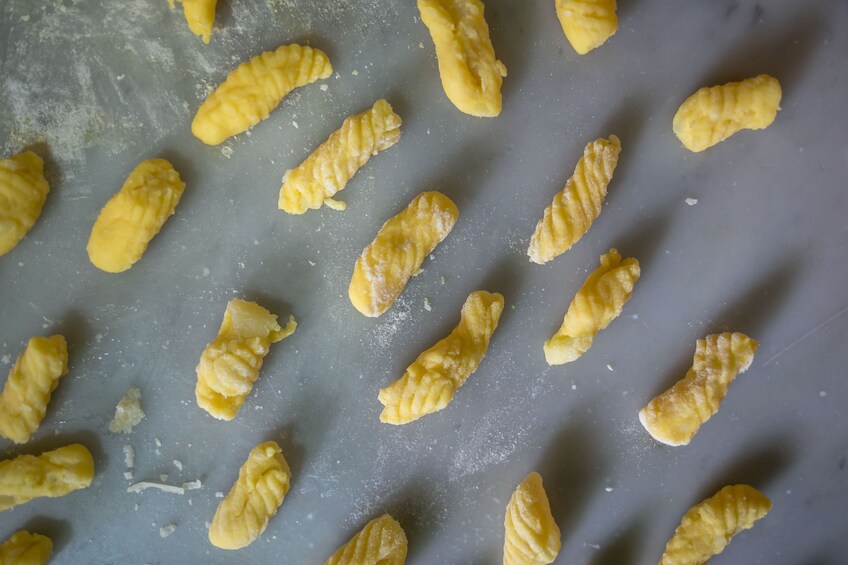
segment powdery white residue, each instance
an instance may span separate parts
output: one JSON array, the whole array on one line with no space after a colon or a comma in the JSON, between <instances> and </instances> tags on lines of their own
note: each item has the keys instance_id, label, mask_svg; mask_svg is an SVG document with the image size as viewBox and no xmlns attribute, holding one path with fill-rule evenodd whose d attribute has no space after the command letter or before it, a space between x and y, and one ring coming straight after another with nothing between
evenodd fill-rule
<instances>
[{"instance_id":1,"label":"powdery white residue","mask_svg":"<svg viewBox=\"0 0 848 565\"><path fill-rule=\"evenodd\" d=\"M523 442L528 430L515 426L504 426L504 422L511 421L510 410L501 408L494 410L488 410L476 423L472 435L459 445L450 464L450 481L456 481L477 473L484 471L491 466L499 464L507 460L518 448Z\"/></svg>"},{"instance_id":2,"label":"powdery white residue","mask_svg":"<svg viewBox=\"0 0 848 565\"><path fill-rule=\"evenodd\" d=\"M408 323L411 317L412 309L410 304L402 297L393 304L391 309L381 316L380 323L374 330L370 337L373 341L376 350L384 350L389 348L394 341L396 335L404 325Z\"/></svg>"}]
</instances>

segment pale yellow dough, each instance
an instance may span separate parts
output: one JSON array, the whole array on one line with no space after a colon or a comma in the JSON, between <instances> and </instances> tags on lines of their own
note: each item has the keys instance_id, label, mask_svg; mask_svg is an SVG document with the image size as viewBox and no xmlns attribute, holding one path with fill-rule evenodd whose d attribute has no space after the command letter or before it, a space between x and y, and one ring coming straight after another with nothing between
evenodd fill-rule
<instances>
[{"instance_id":1,"label":"pale yellow dough","mask_svg":"<svg viewBox=\"0 0 848 565\"><path fill-rule=\"evenodd\" d=\"M263 361L269 350L270 344L280 341L294 332L297 325L292 315L285 329L280 326L275 315L256 303L235 299L228 303L218 335L205 349L196 368L197 377L196 394L197 404L215 418L223 420L231 420L235 417L258 377Z\"/></svg>"},{"instance_id":2,"label":"pale yellow dough","mask_svg":"<svg viewBox=\"0 0 848 565\"><path fill-rule=\"evenodd\" d=\"M730 385L738 374L745 372L751 364L759 344L744 334L726 332L721 334L712 334L697 342L692 366L683 378L666 391L649 402L639 413L640 422L657 441L673 446L685 445L690 442L702 424L715 414Z\"/></svg>"},{"instance_id":3,"label":"pale yellow dough","mask_svg":"<svg viewBox=\"0 0 848 565\"><path fill-rule=\"evenodd\" d=\"M208 145L218 145L228 138L246 131L266 118L280 104L284 97L294 89L328 77L332 72L332 67L325 53L317 49L292 44L282 46L273 51L265 52L242 64L228 75L224 82L201 104L191 124L192 133L200 140Z\"/></svg>"},{"instance_id":4,"label":"pale yellow dough","mask_svg":"<svg viewBox=\"0 0 848 565\"><path fill-rule=\"evenodd\" d=\"M105 272L114 273L122 272L132 267L144 254L150 241L158 234L165 222L174 212L182 196L185 186L178 173L168 161L161 159L149 159L141 162L130 174L121 188L103 207L93 227L87 246L88 255L92 264Z\"/></svg>"},{"instance_id":5,"label":"pale yellow dough","mask_svg":"<svg viewBox=\"0 0 848 565\"><path fill-rule=\"evenodd\" d=\"M771 501L759 491L749 485L734 485L724 487L716 494L691 508L683 517L673 536L669 541L658 565L705 565L710 558L721 553L737 533L751 528L756 521L764 517L771 509Z\"/></svg>"},{"instance_id":6,"label":"pale yellow dough","mask_svg":"<svg viewBox=\"0 0 848 565\"><path fill-rule=\"evenodd\" d=\"M388 514L386 514L371 521L349 541L341 547L326 561L324 565L404 565L407 553L407 540L404 530L397 521Z\"/></svg>"},{"instance_id":7,"label":"pale yellow dough","mask_svg":"<svg viewBox=\"0 0 848 565\"><path fill-rule=\"evenodd\" d=\"M12 368L0 396L0 435L18 443L26 443L39 426L45 415L52 393L58 385L59 379L66 374L68 357L66 340L61 334L48 337L34 337L29 340L26 348Z\"/></svg>"},{"instance_id":8,"label":"pale yellow dough","mask_svg":"<svg viewBox=\"0 0 848 565\"><path fill-rule=\"evenodd\" d=\"M234 550L248 546L260 536L281 505L290 487L291 471L278 444L272 441L268 441L257 446L250 453L245 463L241 466L237 480L228 494L220 503L209 528L208 537L211 544L221 549Z\"/></svg>"},{"instance_id":9,"label":"pale yellow dough","mask_svg":"<svg viewBox=\"0 0 848 565\"><path fill-rule=\"evenodd\" d=\"M46 536L22 530L16 532L8 539L0 545L0 565L43 565L47 563L51 555L53 546L51 539Z\"/></svg>"},{"instance_id":10,"label":"pale yellow dough","mask_svg":"<svg viewBox=\"0 0 848 565\"><path fill-rule=\"evenodd\" d=\"M385 406L379 418L382 422L395 425L406 424L424 416L444 409L451 401L456 391L478 367L486 352L492 335L497 327L504 305L504 299L500 294L483 291L475 291L469 295L462 308L460 322L449 335L421 354L407 369L403 377L379 392L379 401Z\"/></svg>"},{"instance_id":11,"label":"pale yellow dough","mask_svg":"<svg viewBox=\"0 0 848 565\"><path fill-rule=\"evenodd\" d=\"M598 139L586 145L583 155L578 162L573 176L569 178L563 190L554 197L552 204L546 208L534 231L528 250L528 255L533 263L543 264L559 256L575 244L589 229L600 213L607 189L616 167L621 147L619 139L612 134L609 139Z\"/></svg>"},{"instance_id":12,"label":"pale yellow dough","mask_svg":"<svg viewBox=\"0 0 848 565\"><path fill-rule=\"evenodd\" d=\"M738 82L732 82L722 85L702 88L689 97L679 108L673 119L673 131L687 149L694 152L706 150L741 130L746 129L757 130L766 128L774 121L779 110L782 93L780 83L773 77L764 74Z\"/></svg>"},{"instance_id":13,"label":"pale yellow dough","mask_svg":"<svg viewBox=\"0 0 848 565\"><path fill-rule=\"evenodd\" d=\"M505 531L503 565L540 565L553 563L561 548L561 532L552 515L547 495L543 487L541 475L532 471L518 486L512 495L507 507L504 523Z\"/></svg>"},{"instance_id":14,"label":"pale yellow dough","mask_svg":"<svg viewBox=\"0 0 848 565\"><path fill-rule=\"evenodd\" d=\"M37 455L24 455L8 460L0 461L0 513L39 497L60 497L79 489L86 488L90 485L94 475L94 465L91 453L81 444L73 444Z\"/></svg>"},{"instance_id":15,"label":"pale yellow dough","mask_svg":"<svg viewBox=\"0 0 848 565\"><path fill-rule=\"evenodd\" d=\"M545 357L549 365L558 365L574 361L589 349L597 332L607 327L613 320L619 316L624 306L631 296L634 286L640 275L639 262L633 258L623 260L617 249L612 249L600 258L600 267L591 273L570 304L561 327L552 338L545 343L544 348Z\"/></svg>"},{"instance_id":16,"label":"pale yellow dough","mask_svg":"<svg viewBox=\"0 0 848 565\"><path fill-rule=\"evenodd\" d=\"M616 13L617 5L616 0L556 0L556 12L564 32L569 42L577 53L583 55L605 43L618 30L618 21Z\"/></svg>"},{"instance_id":17,"label":"pale yellow dough","mask_svg":"<svg viewBox=\"0 0 848 565\"><path fill-rule=\"evenodd\" d=\"M349 298L358 311L369 317L376 317L387 311L402 292L410 278L418 272L424 260L451 231L459 216L458 208L447 196L438 192L426 192L417 196L402 212L390 219L382 226L374 240L363 252L356 262L349 289Z\"/></svg>"},{"instance_id":18,"label":"pale yellow dough","mask_svg":"<svg viewBox=\"0 0 848 565\"><path fill-rule=\"evenodd\" d=\"M14 248L33 226L40 214L50 188L44 175L42 159L32 151L25 151L6 159L0 160L0 256L4 255Z\"/></svg>"},{"instance_id":19,"label":"pale yellow dough","mask_svg":"<svg viewBox=\"0 0 848 565\"><path fill-rule=\"evenodd\" d=\"M182 0L185 18L189 28L194 34L200 36L204 44L209 44L214 23L217 0Z\"/></svg>"},{"instance_id":20,"label":"pale yellow dough","mask_svg":"<svg viewBox=\"0 0 848 565\"><path fill-rule=\"evenodd\" d=\"M504 64L496 58L489 34L489 28L484 16L484 5L481 0L417 0L422 21L427 27L434 42L442 84L447 97L461 112L478 117L494 117L500 114L502 107L501 87L503 78L508 74Z\"/></svg>"}]
</instances>

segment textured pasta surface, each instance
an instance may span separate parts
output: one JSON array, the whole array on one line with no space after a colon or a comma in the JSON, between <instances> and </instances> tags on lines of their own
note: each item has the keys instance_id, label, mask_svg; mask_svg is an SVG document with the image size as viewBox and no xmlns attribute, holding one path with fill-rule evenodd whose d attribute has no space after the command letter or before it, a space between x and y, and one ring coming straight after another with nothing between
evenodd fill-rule
<instances>
[{"instance_id":1,"label":"textured pasta surface","mask_svg":"<svg viewBox=\"0 0 848 565\"><path fill-rule=\"evenodd\" d=\"M730 385L737 375L746 371L752 362L758 346L756 341L741 333L712 334L697 342L692 366L683 378L666 391L649 402L639 413L640 422L651 435L660 442L674 446L685 445L689 443L703 423L716 413Z\"/></svg>"},{"instance_id":2,"label":"textured pasta surface","mask_svg":"<svg viewBox=\"0 0 848 565\"><path fill-rule=\"evenodd\" d=\"M93 479L94 465L91 453L81 444L73 444L37 455L24 455L0 462L0 513L39 497L60 497L76 490L88 487Z\"/></svg>"},{"instance_id":3,"label":"textured pasta surface","mask_svg":"<svg viewBox=\"0 0 848 565\"><path fill-rule=\"evenodd\" d=\"M260 536L281 505L290 487L291 472L278 444L271 441L258 445L251 451L246 461L240 468L238 478L231 490L219 505L210 526L208 535L210 543L219 548L232 550L246 547Z\"/></svg>"},{"instance_id":4,"label":"textured pasta surface","mask_svg":"<svg viewBox=\"0 0 848 565\"><path fill-rule=\"evenodd\" d=\"M52 393L57 388L59 379L67 373L67 345L64 337L59 334L49 337L34 337L29 340L26 348L11 370L0 397L0 435L18 443L26 443L39 426L45 415Z\"/></svg>"},{"instance_id":5,"label":"textured pasta surface","mask_svg":"<svg viewBox=\"0 0 848 565\"><path fill-rule=\"evenodd\" d=\"M246 131L269 116L288 93L297 88L329 77L332 72L332 67L326 54L319 50L294 44L282 46L273 51L265 52L242 64L229 74L225 80L201 105L191 124L192 133L200 140L208 145L218 145L228 138Z\"/></svg>"},{"instance_id":6,"label":"textured pasta surface","mask_svg":"<svg viewBox=\"0 0 848 565\"><path fill-rule=\"evenodd\" d=\"M549 502L539 474L532 471L518 486L512 495L507 507L504 523L505 531L503 565L540 565L552 563L556 558L561 548L561 532L552 515Z\"/></svg>"},{"instance_id":7,"label":"textured pasta surface","mask_svg":"<svg viewBox=\"0 0 848 565\"><path fill-rule=\"evenodd\" d=\"M6 159L0 160L0 257L15 247L34 225L40 214L50 188L44 176L42 159L32 151L25 151Z\"/></svg>"},{"instance_id":8,"label":"textured pasta surface","mask_svg":"<svg viewBox=\"0 0 848 565\"><path fill-rule=\"evenodd\" d=\"M92 264L105 272L116 273L129 269L142 257L154 236L158 234L165 222L174 212L182 196L185 186L178 173L168 161L161 159L144 160L132 171L121 188L104 206L94 224L87 246L88 255Z\"/></svg>"},{"instance_id":9,"label":"textured pasta surface","mask_svg":"<svg viewBox=\"0 0 848 565\"><path fill-rule=\"evenodd\" d=\"M331 198L338 192L344 189L349 180L366 164L371 157L395 144L400 138L402 121L386 100L380 99L368 110L346 118L340 129L335 132L295 169L286 172L279 196L278 207L289 214L301 214L310 209L320 208L322 204L337 210L344 210L347 205Z\"/></svg>"},{"instance_id":10,"label":"textured pasta surface","mask_svg":"<svg viewBox=\"0 0 848 565\"><path fill-rule=\"evenodd\" d=\"M497 327L504 304L503 295L484 291L475 291L469 295L462 308L460 322L449 335L421 354L400 379L379 392L379 401L385 406L379 418L382 422L397 425L408 423L424 416L444 409L451 401L456 391L478 367L486 352L491 337Z\"/></svg>"},{"instance_id":11,"label":"textured pasta surface","mask_svg":"<svg viewBox=\"0 0 848 565\"><path fill-rule=\"evenodd\" d=\"M732 82L722 85L702 88L689 97L679 108L673 119L673 131L687 149L694 152L704 151L743 129L757 130L766 128L774 121L779 110L782 93L780 83L773 77L764 74L737 82Z\"/></svg>"},{"instance_id":12,"label":"textured pasta surface","mask_svg":"<svg viewBox=\"0 0 848 565\"><path fill-rule=\"evenodd\" d=\"M658 565L705 565L711 557L722 552L730 542L734 535L753 526L756 521L764 517L770 510L772 505L769 499L753 487L746 485L731 485L723 488L713 496L694 506L685 514L671 539L670 539L660 560Z\"/></svg>"},{"instance_id":13,"label":"textured pasta surface","mask_svg":"<svg viewBox=\"0 0 848 565\"><path fill-rule=\"evenodd\" d=\"M577 53L583 55L605 43L618 30L618 21L616 13L617 5L616 0L556 0L556 11L563 30L568 40Z\"/></svg>"},{"instance_id":14,"label":"textured pasta surface","mask_svg":"<svg viewBox=\"0 0 848 565\"><path fill-rule=\"evenodd\" d=\"M200 36L204 44L209 44L214 23L217 0L182 0L183 4L184 15L189 28L194 34Z\"/></svg>"},{"instance_id":15,"label":"textured pasta surface","mask_svg":"<svg viewBox=\"0 0 848 565\"><path fill-rule=\"evenodd\" d=\"M407 540L404 530L397 521L388 514L386 514L371 521L349 541L341 547L326 561L324 565L404 565L407 553Z\"/></svg>"},{"instance_id":16,"label":"textured pasta surface","mask_svg":"<svg viewBox=\"0 0 848 565\"><path fill-rule=\"evenodd\" d=\"M43 565L48 562L53 548L52 540L46 536L22 530L16 532L8 539L0 545L0 565Z\"/></svg>"},{"instance_id":17,"label":"textured pasta surface","mask_svg":"<svg viewBox=\"0 0 848 565\"><path fill-rule=\"evenodd\" d=\"M400 213L387 221L379 231L373 242L367 246L356 262L349 288L349 298L358 311L369 317L376 317L387 311L402 292L410 278L418 272L424 260L449 233L457 221L459 214L457 207L448 197L438 192L426 192L419 195Z\"/></svg>"},{"instance_id":18,"label":"textured pasta surface","mask_svg":"<svg viewBox=\"0 0 848 565\"><path fill-rule=\"evenodd\" d=\"M500 114L502 107L501 84L507 73L505 65L496 58L489 34L489 29L484 16L484 6L481 0L417 0L422 21L428 29L435 46L441 80L445 92L450 101L462 112L476 117L494 117Z\"/></svg>"},{"instance_id":19,"label":"textured pasta surface","mask_svg":"<svg viewBox=\"0 0 848 565\"><path fill-rule=\"evenodd\" d=\"M631 296L634 286L640 275L639 262L633 258L623 259L616 249L612 249L600 258L600 266L591 274L577 293L569 306L561 327L552 338L544 344L544 354L549 365L558 365L574 361L589 349L597 332L607 327L613 320L619 316L624 306Z\"/></svg>"},{"instance_id":20,"label":"textured pasta surface","mask_svg":"<svg viewBox=\"0 0 848 565\"><path fill-rule=\"evenodd\" d=\"M573 175L568 180L563 190L554 197L552 204L546 208L536 227L528 249L528 255L533 262L543 264L559 256L575 244L589 229L599 214L617 163L621 147L619 139L612 134L609 139L599 139L589 143L584 150L584 154L578 162Z\"/></svg>"}]
</instances>

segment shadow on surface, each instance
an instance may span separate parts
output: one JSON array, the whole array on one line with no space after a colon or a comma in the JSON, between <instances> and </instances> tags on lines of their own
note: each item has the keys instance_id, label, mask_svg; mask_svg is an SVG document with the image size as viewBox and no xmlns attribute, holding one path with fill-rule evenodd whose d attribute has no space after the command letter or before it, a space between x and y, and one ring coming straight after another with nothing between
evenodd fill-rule
<instances>
[{"instance_id":1,"label":"shadow on surface","mask_svg":"<svg viewBox=\"0 0 848 565\"><path fill-rule=\"evenodd\" d=\"M622 257L634 257L639 261L641 270L644 274L645 268L650 266L654 258L661 248L665 236L668 232L672 218L675 214L673 208L669 206L647 218L638 222L627 231L615 237L615 243L612 247L616 248L621 253Z\"/></svg>"},{"instance_id":2,"label":"shadow on surface","mask_svg":"<svg viewBox=\"0 0 848 565\"><path fill-rule=\"evenodd\" d=\"M790 466L793 456L793 450L786 434L777 434L769 438L745 446L739 450L740 456L737 460L720 471L716 475L701 491L696 502L703 500L713 495L726 486L736 484L746 484L761 490L765 488Z\"/></svg>"},{"instance_id":3,"label":"shadow on surface","mask_svg":"<svg viewBox=\"0 0 848 565\"><path fill-rule=\"evenodd\" d=\"M649 105L644 97L627 96L619 105L596 132L596 138L604 137L608 139L610 135L617 135L621 142L621 149L613 178L610 183L607 200L618 192L621 179L628 173L630 165L640 146L639 141L649 115ZM622 185L621 189L626 189Z\"/></svg>"},{"instance_id":4,"label":"shadow on surface","mask_svg":"<svg viewBox=\"0 0 848 565\"><path fill-rule=\"evenodd\" d=\"M496 57L503 62L507 69L507 75L503 80L502 90L503 102L503 113L508 112L511 107L516 107L516 98L522 97L522 88L526 86L524 78L533 66L531 59L535 54L534 45L538 32L538 27L533 20L535 14L534 10L529 9L521 2L499 2L487 7L485 16L490 28L490 34Z\"/></svg>"},{"instance_id":5,"label":"shadow on surface","mask_svg":"<svg viewBox=\"0 0 848 565\"><path fill-rule=\"evenodd\" d=\"M603 544L601 548L589 562L589 565L624 565L637 563L641 545L645 537L645 522L637 518L629 523L624 529L619 531L608 543Z\"/></svg>"},{"instance_id":6,"label":"shadow on surface","mask_svg":"<svg viewBox=\"0 0 848 565\"><path fill-rule=\"evenodd\" d=\"M51 556L54 560L56 555L61 552L71 538L72 528L69 522L41 516L30 519L20 529L28 531L32 533L44 535L50 538L53 544L53 551Z\"/></svg>"},{"instance_id":7,"label":"shadow on surface","mask_svg":"<svg viewBox=\"0 0 848 565\"><path fill-rule=\"evenodd\" d=\"M427 480L420 477L413 477L401 488L389 498L382 510L375 511L374 515L367 517L366 521L377 517L387 512L399 522L403 528L409 541L409 547L407 561L413 561L422 551L437 533L435 526L438 522L438 508L435 503L433 497L428 496L427 491L433 487Z\"/></svg>"},{"instance_id":8,"label":"shadow on surface","mask_svg":"<svg viewBox=\"0 0 848 565\"><path fill-rule=\"evenodd\" d=\"M299 442L295 438L300 435L297 431L295 424L288 423L274 429L263 441L273 441L277 442L282 450L282 453L292 472L292 482L296 481L304 466L304 453L305 451L303 442ZM247 453L242 456L246 459Z\"/></svg>"},{"instance_id":9,"label":"shadow on surface","mask_svg":"<svg viewBox=\"0 0 848 565\"><path fill-rule=\"evenodd\" d=\"M500 293L504 296L504 309L499 320L499 324L510 318L514 311L510 306L516 303L527 277L522 276L522 271L526 258L522 255L512 253L499 257L474 288L469 288L467 293L477 290L483 290Z\"/></svg>"}]
</instances>

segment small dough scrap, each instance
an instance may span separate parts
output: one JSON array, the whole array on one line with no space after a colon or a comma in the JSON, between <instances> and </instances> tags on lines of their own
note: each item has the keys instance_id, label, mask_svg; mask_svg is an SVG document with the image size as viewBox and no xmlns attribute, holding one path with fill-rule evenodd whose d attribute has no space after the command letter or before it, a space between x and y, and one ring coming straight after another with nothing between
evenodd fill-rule
<instances>
[{"instance_id":1,"label":"small dough scrap","mask_svg":"<svg viewBox=\"0 0 848 565\"><path fill-rule=\"evenodd\" d=\"M322 204L339 211L346 209L345 203L332 200L333 195L344 189L349 180L375 155L395 144L400 138L402 121L386 100L380 99L368 110L345 119L340 129L335 132L296 168L285 173L279 195L278 208L290 214L304 214L307 210L320 208Z\"/></svg>"},{"instance_id":2,"label":"small dough scrap","mask_svg":"<svg viewBox=\"0 0 848 565\"><path fill-rule=\"evenodd\" d=\"M171 163L163 159L144 160L132 171L119 191L105 204L93 226L87 247L88 256L92 264L105 272L118 273L129 269L143 256L150 242L159 232L166 221L174 212L183 194L185 185Z\"/></svg>"},{"instance_id":3,"label":"small dough scrap","mask_svg":"<svg viewBox=\"0 0 848 565\"><path fill-rule=\"evenodd\" d=\"M139 388L132 386L116 405L115 414L108 427L110 432L128 434L146 417L141 405L141 392ZM125 449L130 446L125 446Z\"/></svg>"},{"instance_id":4,"label":"small dough scrap","mask_svg":"<svg viewBox=\"0 0 848 565\"><path fill-rule=\"evenodd\" d=\"M540 565L553 563L561 548L561 532L552 515L548 498L543 486L541 476L535 472L531 472L514 491L508 504L504 521L505 535L503 565Z\"/></svg>"},{"instance_id":5,"label":"small dough scrap","mask_svg":"<svg viewBox=\"0 0 848 565\"><path fill-rule=\"evenodd\" d=\"M92 456L88 449L79 444L71 444L36 456L22 455L10 460L0 461L0 513L39 497L60 497L79 489L86 488L91 484L94 474L94 464Z\"/></svg>"},{"instance_id":6,"label":"small dough scrap","mask_svg":"<svg viewBox=\"0 0 848 565\"><path fill-rule=\"evenodd\" d=\"M326 561L324 565L404 565L407 553L407 539L404 531L400 524L389 514L384 515L371 521L358 533L339 549Z\"/></svg>"},{"instance_id":7,"label":"small dough scrap","mask_svg":"<svg viewBox=\"0 0 848 565\"><path fill-rule=\"evenodd\" d=\"M485 7L481 0L417 0L422 21L428 29L435 46L441 80L445 92L450 101L462 112L476 117L495 117L501 113L502 105L501 89L503 78L507 76L507 70L504 64L497 59L490 39L489 28L484 16Z\"/></svg>"},{"instance_id":8,"label":"small dough scrap","mask_svg":"<svg viewBox=\"0 0 848 565\"><path fill-rule=\"evenodd\" d=\"M38 534L34 534L24 530L16 532L8 539L0 545L0 565L43 565L47 563L51 555L53 546L52 540L46 536Z\"/></svg>"},{"instance_id":9,"label":"small dough scrap","mask_svg":"<svg viewBox=\"0 0 848 565\"><path fill-rule=\"evenodd\" d=\"M758 130L768 127L775 119L780 107L782 92L779 81L767 73L738 82L731 82L723 85L701 88L687 99L679 108L673 119L673 131L686 148L693 152L702 152L744 129Z\"/></svg>"},{"instance_id":10,"label":"small dough scrap","mask_svg":"<svg viewBox=\"0 0 848 565\"><path fill-rule=\"evenodd\" d=\"M214 23L217 0L182 0L185 19L191 32L200 37L204 44L209 44Z\"/></svg>"},{"instance_id":11,"label":"small dough scrap","mask_svg":"<svg viewBox=\"0 0 848 565\"><path fill-rule=\"evenodd\" d=\"M692 366L683 378L666 391L649 402L639 413L640 422L656 440L671 446L688 445L702 424L715 414L730 385L738 374L744 373L751 364L758 347L758 342L741 333L712 334L697 342Z\"/></svg>"},{"instance_id":12,"label":"small dough scrap","mask_svg":"<svg viewBox=\"0 0 848 565\"><path fill-rule=\"evenodd\" d=\"M39 426L45 415L52 393L58 385L59 379L67 373L68 352L65 338L59 334L49 337L34 337L30 339L25 350L17 360L10 372L0 397L0 435L19 444L26 443Z\"/></svg>"},{"instance_id":13,"label":"small dough scrap","mask_svg":"<svg viewBox=\"0 0 848 565\"><path fill-rule=\"evenodd\" d=\"M469 295L462 308L460 322L449 335L421 354L401 378L379 392L379 401L385 406L380 416L381 422L396 425L406 424L427 415L444 409L451 401L455 393L478 367L486 352L492 335L497 327L504 305L503 295L476 290Z\"/></svg>"},{"instance_id":14,"label":"small dough scrap","mask_svg":"<svg viewBox=\"0 0 848 565\"><path fill-rule=\"evenodd\" d=\"M290 316L287 326L283 328L277 323L277 317L258 304L234 298L228 303L218 335L205 349L196 368L197 375L196 398L198 405L215 418L223 420L231 420L235 417L258 377L264 358L269 351L270 344L278 342L292 334L297 326L294 317Z\"/></svg>"},{"instance_id":15,"label":"small dough scrap","mask_svg":"<svg viewBox=\"0 0 848 565\"><path fill-rule=\"evenodd\" d=\"M271 440L257 446L250 453L245 463L241 466L237 480L228 494L219 504L209 529L208 537L211 544L221 549L234 550L248 546L260 536L281 505L290 487L291 471L279 445Z\"/></svg>"},{"instance_id":16,"label":"small dough scrap","mask_svg":"<svg viewBox=\"0 0 848 565\"><path fill-rule=\"evenodd\" d=\"M43 170L43 160L32 151L24 151L7 159L0 159L0 256L4 255L14 248L32 228L39 216L50 189Z\"/></svg>"},{"instance_id":17,"label":"small dough scrap","mask_svg":"<svg viewBox=\"0 0 848 565\"><path fill-rule=\"evenodd\" d=\"M564 32L569 42L578 54L583 55L605 43L618 30L617 5L616 0L556 0L556 12Z\"/></svg>"},{"instance_id":18,"label":"small dough scrap","mask_svg":"<svg viewBox=\"0 0 848 565\"><path fill-rule=\"evenodd\" d=\"M531 261L540 264L544 264L560 255L569 249L583 237L600 213L611 180L617 164L621 147L620 140L614 135L610 135L609 140L601 138L587 144L572 176L568 180L563 190L554 197L552 204L545 209L544 214L537 224L528 249L528 255Z\"/></svg>"},{"instance_id":19,"label":"small dough scrap","mask_svg":"<svg viewBox=\"0 0 848 565\"><path fill-rule=\"evenodd\" d=\"M721 553L737 533L752 528L755 522L765 516L772 507L771 501L755 488L747 485L731 485L723 488L716 494L691 508L684 516L672 537L667 544L658 565L705 565L710 558Z\"/></svg>"},{"instance_id":20,"label":"small dough scrap","mask_svg":"<svg viewBox=\"0 0 848 565\"><path fill-rule=\"evenodd\" d=\"M376 317L388 310L404 289L409 279L419 271L424 260L450 232L458 219L459 213L455 203L442 193L433 191L420 194L401 212L386 222L381 228L372 243L367 246L356 262L349 289L349 298L356 309L366 316Z\"/></svg>"},{"instance_id":21,"label":"small dough scrap","mask_svg":"<svg viewBox=\"0 0 848 565\"><path fill-rule=\"evenodd\" d=\"M558 365L573 362L590 348L597 332L607 327L613 320L619 316L624 306L630 298L635 284L640 276L640 264L634 257L623 260L616 248L611 250L600 258L600 266L589 276L572 301L565 316L561 327L552 338L545 343L544 348L545 357L549 365Z\"/></svg>"},{"instance_id":22,"label":"small dough scrap","mask_svg":"<svg viewBox=\"0 0 848 565\"><path fill-rule=\"evenodd\" d=\"M330 77L333 69L326 54L318 49L292 44L282 46L273 51L265 52L243 63L228 75L224 82L201 104L191 124L192 133L206 145L218 145L228 138L244 132L268 117L271 113L293 89Z\"/></svg>"}]
</instances>

